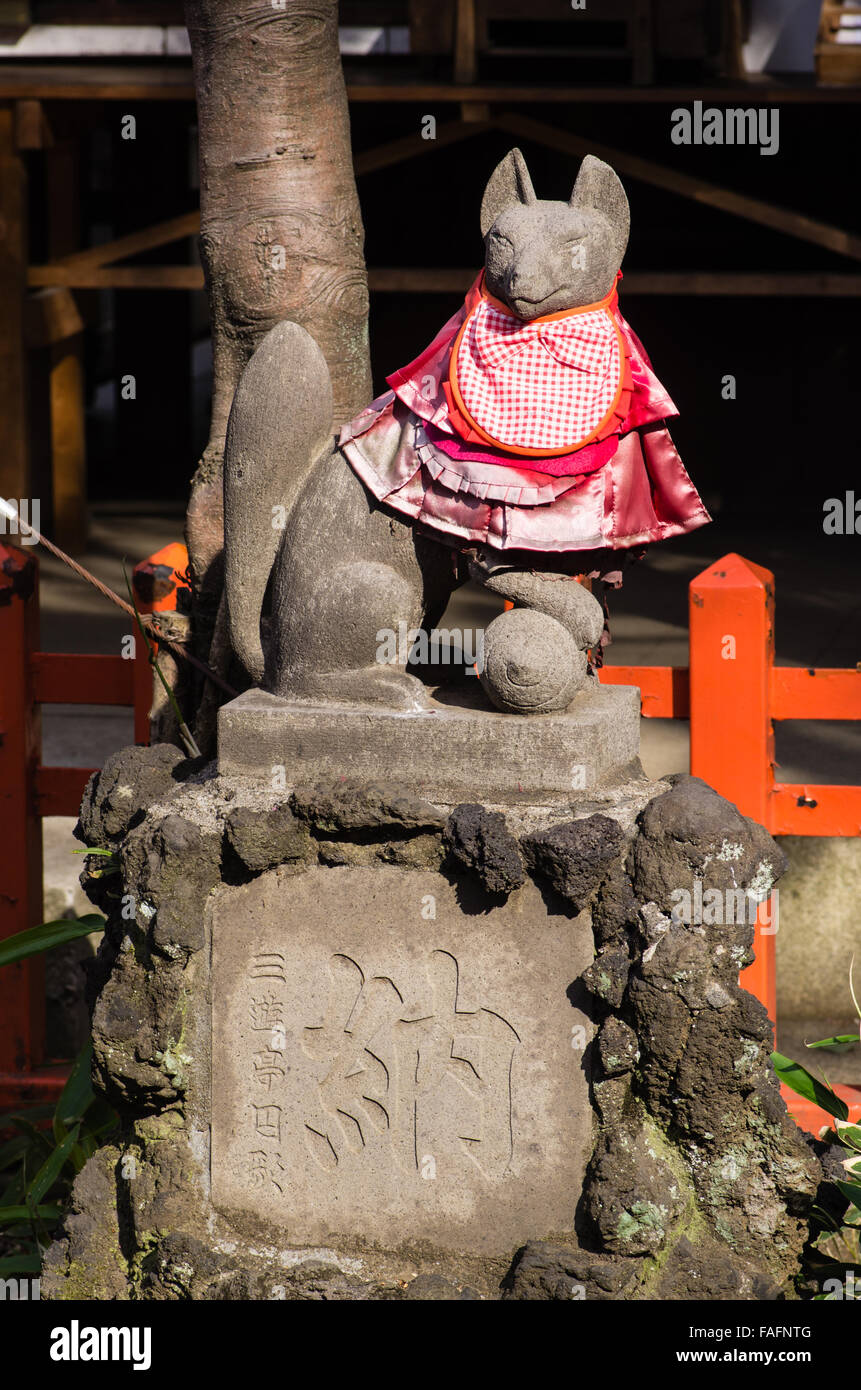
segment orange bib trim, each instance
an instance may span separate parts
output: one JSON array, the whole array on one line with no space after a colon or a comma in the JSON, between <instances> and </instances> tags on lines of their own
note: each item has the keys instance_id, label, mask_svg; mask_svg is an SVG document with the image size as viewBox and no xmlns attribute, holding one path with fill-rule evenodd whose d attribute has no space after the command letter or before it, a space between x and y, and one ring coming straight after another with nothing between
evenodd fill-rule
<instances>
[{"instance_id":1,"label":"orange bib trim","mask_svg":"<svg viewBox=\"0 0 861 1390\"><path fill-rule=\"evenodd\" d=\"M620 425L627 411L631 390L631 381L627 346L614 312L618 304L617 284L619 275L609 293L600 301L539 317L526 323L516 317L508 307L486 290L483 272L476 296L458 333L450 353L448 379L443 385L453 427L467 440L488 445L507 453L525 457L552 457L577 450L613 432L611 427L616 420ZM476 312L483 302L499 313L526 326L554 322L602 310L608 314L615 334L620 366L619 381L611 404L597 425L586 435L551 447L539 448L504 442L494 437L475 420L465 402L458 376L457 358L463 339Z\"/></svg>"}]
</instances>

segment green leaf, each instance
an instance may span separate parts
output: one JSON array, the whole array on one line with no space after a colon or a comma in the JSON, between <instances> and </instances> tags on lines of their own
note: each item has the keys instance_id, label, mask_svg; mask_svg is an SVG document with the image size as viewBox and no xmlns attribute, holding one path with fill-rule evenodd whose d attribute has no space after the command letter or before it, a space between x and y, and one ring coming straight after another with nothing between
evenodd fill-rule
<instances>
[{"instance_id":1,"label":"green leaf","mask_svg":"<svg viewBox=\"0 0 861 1390\"><path fill-rule=\"evenodd\" d=\"M90 1039L76 1058L66 1083L57 1103L53 1123L54 1134L57 1144L61 1142L71 1124L81 1119L95 1099L91 1081L91 1072L93 1045Z\"/></svg>"},{"instance_id":2,"label":"green leaf","mask_svg":"<svg viewBox=\"0 0 861 1390\"><path fill-rule=\"evenodd\" d=\"M33 1207L25 1205L17 1205L12 1207L5 1207L0 1210L0 1224L7 1224L14 1221L28 1221L33 1216L46 1221L55 1222L61 1219L64 1210L58 1205L41 1205Z\"/></svg>"},{"instance_id":3,"label":"green leaf","mask_svg":"<svg viewBox=\"0 0 861 1390\"><path fill-rule=\"evenodd\" d=\"M16 1127L20 1129L27 1140L27 1146L22 1155L25 1166L32 1171L33 1167L33 1160L43 1161L52 1153L52 1146L48 1134L21 1117L16 1120ZM0 1205L5 1204L5 1195L0 1201Z\"/></svg>"},{"instance_id":4,"label":"green leaf","mask_svg":"<svg viewBox=\"0 0 861 1390\"><path fill-rule=\"evenodd\" d=\"M113 858L117 857L117 851L101 847L94 847L77 850L73 850L72 853L78 855L95 855L109 857Z\"/></svg>"},{"instance_id":5,"label":"green leaf","mask_svg":"<svg viewBox=\"0 0 861 1390\"><path fill-rule=\"evenodd\" d=\"M859 1044L859 1036L855 1034L839 1035L812 1043L804 1043L807 1048L824 1050L834 1053L844 1053L850 1051Z\"/></svg>"},{"instance_id":6,"label":"green leaf","mask_svg":"<svg viewBox=\"0 0 861 1390\"><path fill-rule=\"evenodd\" d=\"M811 1217L815 1217L819 1224L825 1229L833 1232L837 1232L841 1229L841 1225L829 1212L817 1205L811 1206Z\"/></svg>"},{"instance_id":7,"label":"green leaf","mask_svg":"<svg viewBox=\"0 0 861 1390\"><path fill-rule=\"evenodd\" d=\"M29 1147L31 1140L25 1135L20 1134L0 1146L0 1171L4 1170L21 1157Z\"/></svg>"},{"instance_id":8,"label":"green leaf","mask_svg":"<svg viewBox=\"0 0 861 1390\"><path fill-rule=\"evenodd\" d=\"M25 1110L0 1114L0 1137L2 1141L1 1153L7 1144L18 1144L23 1133L46 1133L32 1122L41 1121L53 1117L56 1105L50 1104L29 1107ZM0 1160L0 1168L4 1164Z\"/></svg>"},{"instance_id":9,"label":"green leaf","mask_svg":"<svg viewBox=\"0 0 861 1390\"><path fill-rule=\"evenodd\" d=\"M850 1183L840 1180L835 1180L835 1185L844 1197L861 1212L861 1184Z\"/></svg>"},{"instance_id":10,"label":"green leaf","mask_svg":"<svg viewBox=\"0 0 861 1390\"><path fill-rule=\"evenodd\" d=\"M26 1190L26 1179L22 1169L7 1186L0 1197L0 1210L10 1205L19 1204L24 1198Z\"/></svg>"},{"instance_id":11,"label":"green leaf","mask_svg":"<svg viewBox=\"0 0 861 1390\"><path fill-rule=\"evenodd\" d=\"M856 1262L835 1259L831 1257L823 1257L818 1250L813 1250L807 1261L808 1272L818 1279L834 1276L843 1276L848 1272L861 1277L861 1265Z\"/></svg>"},{"instance_id":12,"label":"green leaf","mask_svg":"<svg viewBox=\"0 0 861 1390\"><path fill-rule=\"evenodd\" d=\"M70 1156L70 1161L76 1176L81 1170L90 1156L97 1146L94 1142L89 1145L85 1142L80 1142L73 1147Z\"/></svg>"},{"instance_id":13,"label":"green leaf","mask_svg":"<svg viewBox=\"0 0 861 1390\"><path fill-rule=\"evenodd\" d=\"M0 1277L6 1277L21 1274L40 1274L42 1269L42 1259L40 1255L23 1254L0 1258Z\"/></svg>"},{"instance_id":14,"label":"green leaf","mask_svg":"<svg viewBox=\"0 0 861 1390\"><path fill-rule=\"evenodd\" d=\"M104 929L105 919L97 914L89 914L77 919L62 919L45 923L0 941L0 967L43 952L54 947Z\"/></svg>"},{"instance_id":15,"label":"green leaf","mask_svg":"<svg viewBox=\"0 0 861 1390\"><path fill-rule=\"evenodd\" d=\"M813 1102L828 1113L839 1119L846 1120L849 1116L848 1106L827 1086L820 1082L799 1064L775 1051L771 1055L776 1074L780 1080L796 1093Z\"/></svg>"},{"instance_id":16,"label":"green leaf","mask_svg":"<svg viewBox=\"0 0 861 1390\"><path fill-rule=\"evenodd\" d=\"M839 1142L848 1148L853 1148L857 1150L861 1153L861 1126L849 1124L845 1124L838 1121L836 1128L836 1134Z\"/></svg>"},{"instance_id":17,"label":"green leaf","mask_svg":"<svg viewBox=\"0 0 861 1390\"><path fill-rule=\"evenodd\" d=\"M87 1109L85 1122L83 1127L85 1131L96 1136L100 1136L116 1127L118 1123L118 1116L116 1111L101 1095L96 1095L93 1104Z\"/></svg>"},{"instance_id":18,"label":"green leaf","mask_svg":"<svg viewBox=\"0 0 861 1390\"><path fill-rule=\"evenodd\" d=\"M0 1114L0 1130L18 1120L23 1119L31 1121L47 1118L53 1115L55 1106L50 1104L29 1106L24 1110Z\"/></svg>"},{"instance_id":19,"label":"green leaf","mask_svg":"<svg viewBox=\"0 0 861 1390\"><path fill-rule=\"evenodd\" d=\"M34 1177L27 1191L28 1202L37 1205L54 1184L77 1142L79 1125L75 1125L73 1129L53 1151Z\"/></svg>"}]
</instances>

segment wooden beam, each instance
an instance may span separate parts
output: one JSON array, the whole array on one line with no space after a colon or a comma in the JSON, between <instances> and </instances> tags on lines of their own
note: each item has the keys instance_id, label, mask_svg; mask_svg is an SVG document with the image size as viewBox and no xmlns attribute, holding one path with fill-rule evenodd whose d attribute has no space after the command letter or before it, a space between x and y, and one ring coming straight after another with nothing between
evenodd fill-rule
<instances>
[{"instance_id":1,"label":"wooden beam","mask_svg":"<svg viewBox=\"0 0 861 1390\"><path fill-rule=\"evenodd\" d=\"M473 126L480 123L491 123L491 108L489 103L468 101L460 103L460 116L462 121Z\"/></svg>"},{"instance_id":2,"label":"wooden beam","mask_svg":"<svg viewBox=\"0 0 861 1390\"><path fill-rule=\"evenodd\" d=\"M14 499L29 498L31 494L30 462L28 440L26 374L24 346L24 307L27 251L26 196L26 175L16 143L15 113L11 102L0 107L0 256L0 418L4 442L0 454L0 495Z\"/></svg>"},{"instance_id":3,"label":"wooden beam","mask_svg":"<svg viewBox=\"0 0 861 1390\"><path fill-rule=\"evenodd\" d=\"M630 296L659 296L818 297L854 298L861 296L861 275L848 274L761 272L744 273L684 272L630 272L625 273L621 288L622 298ZM375 292L465 293L480 269L477 265L469 268L385 267L369 268L369 286Z\"/></svg>"},{"instance_id":4,"label":"wooden beam","mask_svg":"<svg viewBox=\"0 0 861 1390\"><path fill-rule=\"evenodd\" d=\"M614 86L530 85L506 82L451 83L436 81L411 81L394 72L388 80L347 81L347 95L350 102L460 103L466 101L481 101L493 103L537 105L547 104L584 105L664 104L673 107L703 100L719 105L757 104L782 105L808 104L843 105L861 101L861 84L845 87L818 86L805 80L790 85L764 74L750 74L744 82L733 83L719 82L694 86ZM3 89L0 72L0 96Z\"/></svg>"},{"instance_id":5,"label":"wooden beam","mask_svg":"<svg viewBox=\"0 0 861 1390\"><path fill-rule=\"evenodd\" d=\"M42 348L54 345L83 332L84 322L73 293L67 288L52 287L40 289L25 299L25 335L27 348Z\"/></svg>"},{"instance_id":6,"label":"wooden beam","mask_svg":"<svg viewBox=\"0 0 861 1390\"><path fill-rule=\"evenodd\" d=\"M487 120L465 122L459 120L447 122L437 127L435 139L424 139L419 131L357 154L354 158L354 169L357 176L377 171L421 154L426 154L482 133L493 127L491 122Z\"/></svg>"},{"instance_id":7,"label":"wooden beam","mask_svg":"<svg viewBox=\"0 0 861 1390\"><path fill-rule=\"evenodd\" d=\"M476 277L479 267L471 269L453 268L428 268L397 267L393 268L368 268L369 289L374 292L393 293L453 293L464 294Z\"/></svg>"},{"instance_id":8,"label":"wooden beam","mask_svg":"<svg viewBox=\"0 0 861 1390\"><path fill-rule=\"evenodd\" d=\"M14 60L0 64L0 99L30 98L53 100L153 100L174 101L183 99L194 102L195 94L191 64L173 67L162 63L134 65L83 63L47 64L27 63Z\"/></svg>"},{"instance_id":9,"label":"wooden beam","mask_svg":"<svg viewBox=\"0 0 861 1390\"><path fill-rule=\"evenodd\" d=\"M637 86L652 83L654 75L654 60L653 17L651 0L633 0L632 11L628 22L632 57L632 79Z\"/></svg>"},{"instance_id":10,"label":"wooden beam","mask_svg":"<svg viewBox=\"0 0 861 1390\"><path fill-rule=\"evenodd\" d=\"M851 274L771 272L632 272L625 274L621 284L621 296L642 295L772 297L823 297L852 298L861 296L861 274Z\"/></svg>"},{"instance_id":11,"label":"wooden beam","mask_svg":"<svg viewBox=\"0 0 861 1390\"><path fill-rule=\"evenodd\" d=\"M54 538L61 547L72 554L81 553L87 547L88 525L85 408L84 342L82 329L52 341L47 353L52 495L52 522ZM80 141L64 138L55 142L45 153L45 182L47 205L47 245L52 261L70 256L79 245L81 232L80 199Z\"/></svg>"},{"instance_id":12,"label":"wooden beam","mask_svg":"<svg viewBox=\"0 0 861 1390\"><path fill-rule=\"evenodd\" d=\"M722 32L723 67L725 74L732 79L739 79L743 77L745 70L743 54L744 30L744 21L741 8L741 0L725 0L722 9Z\"/></svg>"},{"instance_id":13,"label":"wooden beam","mask_svg":"<svg viewBox=\"0 0 861 1390\"><path fill-rule=\"evenodd\" d=\"M530 140L578 157L590 153L606 161L617 171L717 210L733 214L856 260L861 260L861 238L834 226L814 220L803 215L721 187L680 171L666 167L550 125L516 113L506 112L497 117L496 125L519 138Z\"/></svg>"},{"instance_id":14,"label":"wooden beam","mask_svg":"<svg viewBox=\"0 0 861 1390\"><path fill-rule=\"evenodd\" d=\"M29 286L61 286L80 289L112 288L121 289L162 289L195 290L202 289L204 285L203 270L198 266L112 266L80 267L52 263L45 265L31 266L26 274Z\"/></svg>"},{"instance_id":15,"label":"wooden beam","mask_svg":"<svg viewBox=\"0 0 861 1390\"><path fill-rule=\"evenodd\" d=\"M456 0L453 49L454 63L454 77L456 83L471 84L475 81L477 70L476 41L477 37L476 18L476 0Z\"/></svg>"},{"instance_id":16,"label":"wooden beam","mask_svg":"<svg viewBox=\"0 0 861 1390\"><path fill-rule=\"evenodd\" d=\"M521 86L513 84L483 82L473 85L457 83L427 82L408 83L401 80L400 84L373 82L347 84L347 95L350 102L387 103L459 103L470 101L510 104L613 105L663 104L671 106L690 104L697 100L706 100L721 106L767 102L771 105L854 104L861 101L861 84L844 87L782 87L765 83L748 82L743 87L725 88L694 87L678 89L622 86L592 88L568 86Z\"/></svg>"},{"instance_id":17,"label":"wooden beam","mask_svg":"<svg viewBox=\"0 0 861 1390\"><path fill-rule=\"evenodd\" d=\"M418 80L393 72L384 80L350 80L346 86L350 101L379 103L394 102L412 103L476 101L539 104L684 104L700 99L722 104L768 100L769 104L844 104L861 102L861 83L848 88L819 86L804 78L788 83L765 74L750 74L745 81L678 86L634 87L619 84L603 86L533 85L500 82L471 84ZM195 101L191 65L167 66L161 62L148 65L50 64L0 62L0 100L27 98L60 101Z\"/></svg>"},{"instance_id":18,"label":"wooden beam","mask_svg":"<svg viewBox=\"0 0 861 1390\"><path fill-rule=\"evenodd\" d=\"M88 531L84 359L82 334L52 345L49 351L49 409L51 429L51 464L53 507L53 533L61 547L73 555L84 552Z\"/></svg>"},{"instance_id":19,"label":"wooden beam","mask_svg":"<svg viewBox=\"0 0 861 1390\"><path fill-rule=\"evenodd\" d=\"M854 298L861 296L861 275L821 273L745 272L734 273L696 272L633 272L626 272L622 284L622 297L645 295L701 296ZM28 277L30 285L63 286L67 289L90 289L94 288L199 290L204 286L202 269L193 266L71 267L53 263L29 268ZM384 293L465 293L481 268L477 265L465 268L401 267L371 267L368 271L370 290Z\"/></svg>"},{"instance_id":20,"label":"wooden beam","mask_svg":"<svg viewBox=\"0 0 861 1390\"><path fill-rule=\"evenodd\" d=\"M861 59L856 45L835 43L818 43L814 49L817 76L818 80L832 84L844 84L856 88L861 78Z\"/></svg>"},{"instance_id":21,"label":"wooden beam","mask_svg":"<svg viewBox=\"0 0 861 1390\"><path fill-rule=\"evenodd\" d=\"M16 131L16 143L19 150L36 150L45 148L53 143L50 129L46 120L43 106L41 101L29 98L15 102Z\"/></svg>"},{"instance_id":22,"label":"wooden beam","mask_svg":"<svg viewBox=\"0 0 861 1390\"><path fill-rule=\"evenodd\" d=\"M198 236L200 229L200 215L198 209L99 245L70 253L59 257L52 264L74 267L101 267L153 249L190 236Z\"/></svg>"}]
</instances>

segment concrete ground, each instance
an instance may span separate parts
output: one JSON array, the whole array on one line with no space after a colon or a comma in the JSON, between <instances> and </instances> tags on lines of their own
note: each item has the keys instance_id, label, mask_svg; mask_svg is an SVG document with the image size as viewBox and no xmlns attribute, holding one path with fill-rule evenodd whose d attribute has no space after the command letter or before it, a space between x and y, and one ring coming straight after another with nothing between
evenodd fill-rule
<instances>
[{"instance_id":1,"label":"concrete ground","mask_svg":"<svg viewBox=\"0 0 861 1390\"><path fill-rule=\"evenodd\" d=\"M778 664L853 668L861 659L861 591L857 579L857 537L824 537L816 520L806 534L745 529L719 522L691 536L657 547L627 576L623 591L610 597L612 644L607 653L608 664L687 665L687 588L691 577L732 550L774 571L776 582L776 643ZM784 842L792 866L781 887L778 975L781 1046L799 1056L805 1040L851 1029L853 1011L848 991L849 961L854 951L859 959L856 977L861 983L861 934L855 905L861 892L861 840L798 839ZM44 650L116 653L130 628L128 619L46 553L41 553L42 645ZM182 534L182 510L142 505L103 506L94 510L90 543L82 562L124 597L126 593L123 571ZM791 782L861 784L861 720L850 723L816 721L785 723L777 731L778 778ZM133 740L131 711L109 707L55 706L43 710L43 764L98 767L111 752ZM68 907L89 908L77 885L79 844L70 836L74 820L58 817L44 822L46 912L53 916ZM642 762L650 777L688 769L688 724L684 721L642 720ZM499 611L499 601L471 586L454 596L445 620L448 627L480 627ZM851 1057L830 1059L826 1069L833 1080L861 1082L861 1049Z\"/></svg>"}]
</instances>

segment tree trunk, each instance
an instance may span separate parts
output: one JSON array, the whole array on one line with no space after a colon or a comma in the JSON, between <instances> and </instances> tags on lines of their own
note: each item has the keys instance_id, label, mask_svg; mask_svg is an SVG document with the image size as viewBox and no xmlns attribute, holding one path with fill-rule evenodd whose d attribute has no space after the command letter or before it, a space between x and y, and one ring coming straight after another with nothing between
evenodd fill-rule
<instances>
[{"instance_id":1,"label":"tree trunk","mask_svg":"<svg viewBox=\"0 0 861 1390\"><path fill-rule=\"evenodd\" d=\"M367 336L368 301L361 215L353 172L346 96L338 45L337 0L202 0L187 0L185 8L193 58L200 134L201 252L209 294L213 349L213 400L210 438L192 484L186 528L195 590L197 642L206 649L220 600L222 531L222 460L227 419L241 370L264 334L281 319L292 319L306 328L320 345L332 373L337 426L370 402L371 383Z\"/></svg>"}]
</instances>

